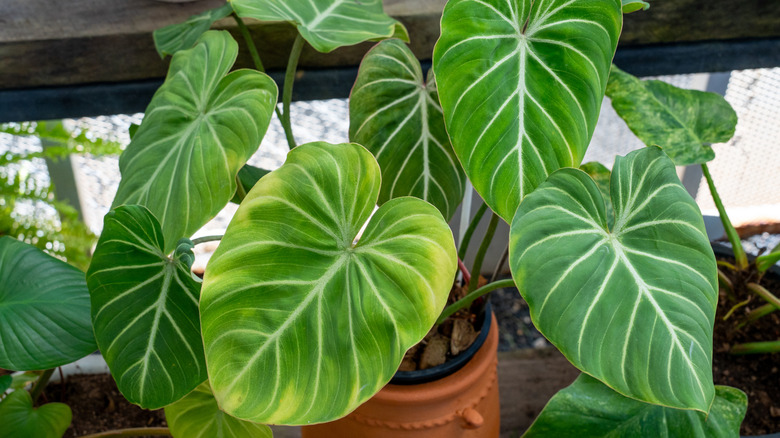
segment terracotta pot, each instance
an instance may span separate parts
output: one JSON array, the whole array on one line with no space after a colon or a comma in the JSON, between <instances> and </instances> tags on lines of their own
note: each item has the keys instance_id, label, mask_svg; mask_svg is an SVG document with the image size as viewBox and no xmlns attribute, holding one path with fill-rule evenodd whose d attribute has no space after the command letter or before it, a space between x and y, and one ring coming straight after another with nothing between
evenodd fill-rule
<instances>
[{"instance_id":1,"label":"terracotta pot","mask_svg":"<svg viewBox=\"0 0 780 438\"><path fill-rule=\"evenodd\" d=\"M428 383L409 385L389 384L372 398L346 417L330 423L302 427L302 438L498 438L500 428L500 417L497 369L498 326L495 317L492 313L489 333L483 345L465 366L452 374Z\"/></svg>"}]
</instances>

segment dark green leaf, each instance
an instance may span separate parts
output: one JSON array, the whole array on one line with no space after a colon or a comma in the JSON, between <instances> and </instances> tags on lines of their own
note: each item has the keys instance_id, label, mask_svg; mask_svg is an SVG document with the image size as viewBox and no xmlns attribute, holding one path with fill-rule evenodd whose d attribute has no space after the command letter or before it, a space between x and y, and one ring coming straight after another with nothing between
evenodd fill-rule
<instances>
[{"instance_id":1,"label":"dark green leaf","mask_svg":"<svg viewBox=\"0 0 780 438\"><path fill-rule=\"evenodd\" d=\"M613 65L606 92L619 116L624 119L631 131L648 146L661 146L677 165L704 163L713 159L715 155L710 145L714 143L726 142L733 136L737 122L737 116L734 110L722 96L714 93L681 89L659 80L642 80L622 71Z\"/></svg>"},{"instance_id":2,"label":"dark green leaf","mask_svg":"<svg viewBox=\"0 0 780 438\"><path fill-rule=\"evenodd\" d=\"M414 196L429 202L438 208L447 220L451 218L462 199L465 183L465 176L451 145L446 131L433 75L429 71L429 81L425 81L419 61L404 43L396 39L380 42L364 57L350 97L350 140L363 145L375 155L382 171L382 183L379 199L380 204L401 196Z\"/></svg>"},{"instance_id":3,"label":"dark green leaf","mask_svg":"<svg viewBox=\"0 0 780 438\"><path fill-rule=\"evenodd\" d=\"M606 211L607 224L610 229L612 228L614 221L614 209L610 197L610 183L611 171L599 162L589 162L581 165L580 168L592 178L597 185L605 203Z\"/></svg>"},{"instance_id":4,"label":"dark green leaf","mask_svg":"<svg viewBox=\"0 0 780 438\"><path fill-rule=\"evenodd\" d=\"M248 193L254 186L258 180L270 172L271 171L246 164L239 170L238 177L239 182L241 185L244 193ZM237 192L230 201L239 205L241 202L241 198L240 200Z\"/></svg>"},{"instance_id":5,"label":"dark green leaf","mask_svg":"<svg viewBox=\"0 0 780 438\"><path fill-rule=\"evenodd\" d=\"M221 6L190 17L184 22L171 25L155 30L153 36L156 49L162 58L168 55L172 55L179 51L191 48L198 40L211 26L215 22L230 15L233 11L229 2Z\"/></svg>"},{"instance_id":6,"label":"dark green leaf","mask_svg":"<svg viewBox=\"0 0 780 438\"><path fill-rule=\"evenodd\" d=\"M524 437L560 437L575 436L581 438L624 437L628 438L643 437L677 437L694 438L739 437L739 429L747 409L747 396L738 389L722 386L715 386L715 398L708 415L704 413L670 408L641 402L624 397L590 376L582 374L573 384L557 393L548 403Z\"/></svg>"},{"instance_id":7,"label":"dark green leaf","mask_svg":"<svg viewBox=\"0 0 780 438\"><path fill-rule=\"evenodd\" d=\"M30 394L23 390L17 390L7 396L0 404L0 437L5 438L61 438L72 421L71 409L65 403L48 403L34 409Z\"/></svg>"},{"instance_id":8,"label":"dark green leaf","mask_svg":"<svg viewBox=\"0 0 780 438\"><path fill-rule=\"evenodd\" d=\"M38 370L56 367L72 362L96 350L89 314L90 310L89 296L83 272L72 266L45 253L38 249L9 237L0 237L0 368L15 370Z\"/></svg>"},{"instance_id":9,"label":"dark green leaf","mask_svg":"<svg viewBox=\"0 0 780 438\"><path fill-rule=\"evenodd\" d=\"M166 256L164 250L164 238L158 222L146 208L139 206L121 206L106 215L103 230L87 275L92 305L92 320L98 345L122 393L129 401L147 409L160 408L181 398L207 378L198 315L198 299L201 285L190 272L192 242L179 244L173 258Z\"/></svg>"},{"instance_id":10,"label":"dark green leaf","mask_svg":"<svg viewBox=\"0 0 780 438\"><path fill-rule=\"evenodd\" d=\"M672 161L656 146L632 152L625 157L617 157L612 171L610 197L615 210L614 226L608 229L604 201L597 185L582 171L570 168L558 170L523 201L511 226L510 239L510 266L518 288L528 303L535 326L578 368L600 380L621 394L635 399L666 406L707 412L714 396L711 367L712 349L712 330L717 299L716 263L698 207L679 181Z\"/></svg>"}]
</instances>

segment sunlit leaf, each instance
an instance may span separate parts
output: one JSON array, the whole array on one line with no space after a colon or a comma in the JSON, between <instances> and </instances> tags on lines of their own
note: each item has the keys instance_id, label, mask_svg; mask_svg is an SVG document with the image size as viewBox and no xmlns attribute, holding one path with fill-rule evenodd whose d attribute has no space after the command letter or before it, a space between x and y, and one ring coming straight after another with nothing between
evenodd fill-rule
<instances>
[{"instance_id":1,"label":"sunlit leaf","mask_svg":"<svg viewBox=\"0 0 780 438\"><path fill-rule=\"evenodd\" d=\"M243 201L206 269L200 309L210 384L222 410L235 417L268 424L304 424L328 421L344 416L381 389L396 371L406 350L423 338L442 310L450 290L456 268L456 255L452 233L437 208L411 196L388 201L374 213L361 236L359 232L375 208L380 185L380 169L370 152L356 144L311 143L292 149L282 167L261 179Z\"/></svg>"}]
</instances>

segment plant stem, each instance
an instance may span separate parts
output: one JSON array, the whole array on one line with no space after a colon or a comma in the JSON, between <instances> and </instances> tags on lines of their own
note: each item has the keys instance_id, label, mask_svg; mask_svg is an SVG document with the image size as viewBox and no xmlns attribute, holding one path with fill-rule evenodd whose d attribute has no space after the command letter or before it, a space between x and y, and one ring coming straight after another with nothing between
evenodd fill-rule
<instances>
[{"instance_id":1,"label":"plant stem","mask_svg":"<svg viewBox=\"0 0 780 438\"><path fill-rule=\"evenodd\" d=\"M458 311L470 305L474 300L496 289L508 287L516 287L513 279L505 279L490 283L480 288L469 293L459 300L446 307L437 320L436 324L440 324L448 317Z\"/></svg>"},{"instance_id":2,"label":"plant stem","mask_svg":"<svg viewBox=\"0 0 780 438\"><path fill-rule=\"evenodd\" d=\"M738 303L731 308L723 318L725 322L735 311L744 306L750 303L751 299L750 297L745 300L741 302Z\"/></svg>"},{"instance_id":3,"label":"plant stem","mask_svg":"<svg viewBox=\"0 0 780 438\"><path fill-rule=\"evenodd\" d=\"M730 352L732 354L747 354L770 353L775 353L780 352L780 340L775 341L758 342L741 344L733 346Z\"/></svg>"},{"instance_id":4,"label":"plant stem","mask_svg":"<svg viewBox=\"0 0 780 438\"><path fill-rule=\"evenodd\" d=\"M508 243L507 245L499 260L499 261L494 269L492 276L491 274L490 282L494 282L497 278L500 273L501 269L506 262L507 261L509 248Z\"/></svg>"},{"instance_id":5,"label":"plant stem","mask_svg":"<svg viewBox=\"0 0 780 438\"><path fill-rule=\"evenodd\" d=\"M488 248L492 240L496 230L499 218L497 214L493 213L486 232L485 235L476 255L473 267L471 270L472 276L469 286L470 291L476 290L477 287L483 261Z\"/></svg>"},{"instance_id":6,"label":"plant stem","mask_svg":"<svg viewBox=\"0 0 780 438\"><path fill-rule=\"evenodd\" d=\"M166 427L141 427L139 428L134 428L120 429L82 436L81 438L101 438L118 437L141 436L171 436L170 430Z\"/></svg>"},{"instance_id":7,"label":"plant stem","mask_svg":"<svg viewBox=\"0 0 780 438\"><path fill-rule=\"evenodd\" d=\"M34 404L37 399L43 391L55 370L55 368L45 370L36 382L31 391L31 397Z\"/></svg>"},{"instance_id":8,"label":"plant stem","mask_svg":"<svg viewBox=\"0 0 780 438\"><path fill-rule=\"evenodd\" d=\"M475 230L478 224L481 220L485 213L487 209L487 205L483 203L477 211L474 217L469 224L468 228L467 228L462 240L460 249L458 253L458 257L462 260L465 260L466 253L468 249L469 244Z\"/></svg>"},{"instance_id":9,"label":"plant stem","mask_svg":"<svg viewBox=\"0 0 780 438\"><path fill-rule=\"evenodd\" d=\"M725 261L719 260L716 262L717 266L721 266L729 269L733 271L737 271L738 269L732 264Z\"/></svg>"},{"instance_id":10,"label":"plant stem","mask_svg":"<svg viewBox=\"0 0 780 438\"><path fill-rule=\"evenodd\" d=\"M737 300L733 292L733 284L729 278L719 269L717 269L718 281L721 286L725 289L727 295L732 299Z\"/></svg>"},{"instance_id":11,"label":"plant stem","mask_svg":"<svg viewBox=\"0 0 780 438\"><path fill-rule=\"evenodd\" d=\"M298 62L303 46L304 40L300 33L298 33L292 47L285 76L283 88L283 116L281 120L287 139L289 148L292 149L296 147L296 145L292 130L290 118L290 106L292 95L293 85Z\"/></svg>"},{"instance_id":12,"label":"plant stem","mask_svg":"<svg viewBox=\"0 0 780 438\"><path fill-rule=\"evenodd\" d=\"M264 66L262 62L255 44L247 27L241 18L234 12L232 15L238 26L240 32L247 46L256 69L261 72L265 72ZM282 116L281 112L276 104L274 108L278 118L281 120Z\"/></svg>"},{"instance_id":13,"label":"plant stem","mask_svg":"<svg viewBox=\"0 0 780 438\"><path fill-rule=\"evenodd\" d=\"M748 261L740 239L738 234L731 222L727 214L724 206L720 198L706 163L701 164L703 174L706 179L714 202L717 208L723 225L728 238L732 246L732 250L735 257L737 267L741 270L745 270L748 266Z\"/></svg>"},{"instance_id":14,"label":"plant stem","mask_svg":"<svg viewBox=\"0 0 780 438\"><path fill-rule=\"evenodd\" d=\"M220 241L221 240L223 236L221 235L212 235L208 236L205 236L197 238L192 240L193 244L196 245L208 242L216 241Z\"/></svg>"},{"instance_id":15,"label":"plant stem","mask_svg":"<svg viewBox=\"0 0 780 438\"><path fill-rule=\"evenodd\" d=\"M458 266L463 276L463 280L464 284L469 284L471 277L471 276L468 270L463 262L459 257L458 260Z\"/></svg>"},{"instance_id":16,"label":"plant stem","mask_svg":"<svg viewBox=\"0 0 780 438\"><path fill-rule=\"evenodd\" d=\"M766 301L771 304L780 309L780 299L763 287L756 283L747 283L747 288L758 295Z\"/></svg>"},{"instance_id":17,"label":"plant stem","mask_svg":"<svg viewBox=\"0 0 780 438\"><path fill-rule=\"evenodd\" d=\"M749 312L746 316L745 321L736 326L738 329L755 320L759 319L780 309L772 304L766 304Z\"/></svg>"}]
</instances>

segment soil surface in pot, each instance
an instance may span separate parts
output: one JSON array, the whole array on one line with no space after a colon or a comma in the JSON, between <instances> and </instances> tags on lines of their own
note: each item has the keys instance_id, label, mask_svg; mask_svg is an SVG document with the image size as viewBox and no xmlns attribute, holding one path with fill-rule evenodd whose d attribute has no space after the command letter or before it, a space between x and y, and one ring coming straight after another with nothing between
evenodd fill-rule
<instances>
[{"instance_id":1,"label":"soil surface in pot","mask_svg":"<svg viewBox=\"0 0 780 438\"><path fill-rule=\"evenodd\" d=\"M780 432L780 353L768 354L735 355L728 353L733 345L749 342L780 340L780 312L775 312L764 317L739 329L735 327L748 312L766 303L749 291L735 291L735 299L729 298L724 290L721 290L716 315L714 337L713 371L715 384L732 386L740 389L748 395L748 410L741 429L741 435L759 435ZM760 282L764 287L776 295L780 295L780 278L767 276ZM723 319L735 304L750 298L750 303L734 311L727 321ZM729 274L728 270L723 269L724 273Z\"/></svg>"}]
</instances>

